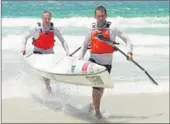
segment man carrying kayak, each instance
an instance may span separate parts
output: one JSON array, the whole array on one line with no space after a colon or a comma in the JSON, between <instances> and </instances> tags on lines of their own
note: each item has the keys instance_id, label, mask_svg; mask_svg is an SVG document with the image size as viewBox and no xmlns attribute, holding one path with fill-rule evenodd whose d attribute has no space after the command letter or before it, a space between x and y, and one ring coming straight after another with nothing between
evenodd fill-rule
<instances>
[{"instance_id":1,"label":"man carrying kayak","mask_svg":"<svg viewBox=\"0 0 170 124\"><path fill-rule=\"evenodd\" d=\"M95 15L96 23L93 23L92 25L92 29L89 31L87 36L86 36L82 46L81 49L80 60L81 58L82 60L85 55L89 45L91 46L90 52L90 56L89 61L105 66L109 73L111 72L112 66L112 58L113 54L115 51L115 49L105 41L100 40L100 39L96 36L101 35L104 37L109 39L114 42L116 40L116 36L117 36L123 40L126 44L127 46L127 50L128 60L133 60L132 55L133 46L130 39L129 40L128 36L117 27L110 27L111 25L111 23L106 21L107 16L107 12L105 8L102 6L98 6L95 10ZM90 110L95 110L95 114L97 118L101 118L102 116L100 110L100 105L101 99L105 88L93 87L92 94L92 103L90 103Z\"/></svg>"},{"instance_id":2,"label":"man carrying kayak","mask_svg":"<svg viewBox=\"0 0 170 124\"><path fill-rule=\"evenodd\" d=\"M55 27L51 21L52 13L48 11L44 11L42 14L42 23L38 22L36 26L30 29L28 34L25 36L22 50L22 54L25 55L26 53L26 47L27 41L31 36L33 40L32 43L34 46L33 54L54 54L54 50L53 49L55 40L54 39L55 36L59 39L68 57L69 53L68 45L61 34L58 28ZM49 92L49 93L53 93L52 92L50 84L50 80L44 77L42 77L44 82L45 82L46 87Z\"/></svg>"}]
</instances>

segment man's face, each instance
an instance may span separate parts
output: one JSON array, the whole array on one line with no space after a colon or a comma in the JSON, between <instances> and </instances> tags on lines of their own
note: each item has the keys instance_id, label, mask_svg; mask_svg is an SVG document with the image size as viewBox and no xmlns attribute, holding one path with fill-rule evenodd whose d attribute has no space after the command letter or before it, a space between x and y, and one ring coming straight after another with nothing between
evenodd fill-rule
<instances>
[{"instance_id":1,"label":"man's face","mask_svg":"<svg viewBox=\"0 0 170 124\"><path fill-rule=\"evenodd\" d=\"M97 10L96 12L95 19L96 19L98 24L101 25L103 25L105 23L107 16L108 15L106 15L104 10Z\"/></svg>"},{"instance_id":2,"label":"man's face","mask_svg":"<svg viewBox=\"0 0 170 124\"><path fill-rule=\"evenodd\" d=\"M45 25L49 25L51 20L51 17L49 13L44 13L42 18L43 22Z\"/></svg>"}]
</instances>

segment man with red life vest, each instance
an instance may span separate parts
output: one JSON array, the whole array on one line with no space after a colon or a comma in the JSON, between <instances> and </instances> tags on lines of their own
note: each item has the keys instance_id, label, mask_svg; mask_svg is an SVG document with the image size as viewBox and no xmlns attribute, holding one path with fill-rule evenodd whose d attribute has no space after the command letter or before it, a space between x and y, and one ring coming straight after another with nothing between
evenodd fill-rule
<instances>
[{"instance_id":1,"label":"man with red life vest","mask_svg":"<svg viewBox=\"0 0 170 124\"><path fill-rule=\"evenodd\" d=\"M59 39L63 47L66 52L66 55L69 55L69 52L68 45L62 36L58 28L54 27L52 22L51 21L51 16L52 16L50 12L48 11L44 11L42 15L42 23L37 23L37 25L35 27L31 28L29 32L26 36L24 40L22 51L23 55L27 54L26 53L26 48L27 40L31 37L33 37L32 45L33 43L34 47L33 53L36 54L54 54L54 53L53 49L55 40L54 39L55 36ZM49 92L49 93L53 93L52 92L50 85L50 80L44 77L43 76L43 80L45 83L46 87Z\"/></svg>"},{"instance_id":2,"label":"man with red life vest","mask_svg":"<svg viewBox=\"0 0 170 124\"><path fill-rule=\"evenodd\" d=\"M95 9L95 18L97 22L98 23L93 23L92 28L88 33L88 34L85 38L84 42L81 49L80 59L84 59L83 58L87 50L89 45L91 46L90 52L90 56L89 61L105 66L109 73L111 72L112 66L112 60L113 52L115 52L115 49L105 41L103 41L97 36L99 35L109 39L114 42L117 36L123 40L127 45L128 56L128 60L132 60L132 52L133 46L130 40L119 28L115 27L110 28L111 23L106 21L107 16L107 12L105 8L102 6L100 6ZM100 102L103 94L104 88L94 87L93 86L92 97L92 103L90 103L90 111L91 111L95 110L95 114L97 118L101 118L102 116L100 112Z\"/></svg>"}]
</instances>

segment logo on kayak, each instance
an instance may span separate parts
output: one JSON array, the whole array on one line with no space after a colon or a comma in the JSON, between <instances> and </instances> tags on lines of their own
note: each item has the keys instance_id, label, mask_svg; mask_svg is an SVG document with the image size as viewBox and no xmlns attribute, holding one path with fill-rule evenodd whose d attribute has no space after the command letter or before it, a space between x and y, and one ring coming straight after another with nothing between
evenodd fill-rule
<instances>
[{"instance_id":1,"label":"logo on kayak","mask_svg":"<svg viewBox=\"0 0 170 124\"><path fill-rule=\"evenodd\" d=\"M95 73L94 68L94 63L91 63L88 68L88 72L91 73Z\"/></svg>"},{"instance_id":2,"label":"logo on kayak","mask_svg":"<svg viewBox=\"0 0 170 124\"><path fill-rule=\"evenodd\" d=\"M91 82L95 85L103 85L104 83L101 78L100 76L86 76L86 79Z\"/></svg>"},{"instance_id":3,"label":"logo on kayak","mask_svg":"<svg viewBox=\"0 0 170 124\"><path fill-rule=\"evenodd\" d=\"M74 65L72 65L71 68L71 72L74 72L76 66Z\"/></svg>"},{"instance_id":4,"label":"logo on kayak","mask_svg":"<svg viewBox=\"0 0 170 124\"><path fill-rule=\"evenodd\" d=\"M86 64L85 62L82 68L82 72L86 72L89 64L90 64L88 61Z\"/></svg>"}]
</instances>

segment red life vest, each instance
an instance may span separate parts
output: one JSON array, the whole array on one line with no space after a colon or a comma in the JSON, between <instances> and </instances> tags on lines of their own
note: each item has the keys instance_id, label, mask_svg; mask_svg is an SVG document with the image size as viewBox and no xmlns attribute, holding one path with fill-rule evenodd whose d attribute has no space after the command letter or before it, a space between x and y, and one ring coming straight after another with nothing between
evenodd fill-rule
<instances>
[{"instance_id":1,"label":"red life vest","mask_svg":"<svg viewBox=\"0 0 170 124\"><path fill-rule=\"evenodd\" d=\"M55 40L54 39L53 24L52 22L51 24L51 28L49 32L43 32L41 28L40 30L38 39L34 39L33 37L33 42L32 42L34 46L36 46L37 47L45 50L53 48ZM39 26L42 26L40 25L42 24L38 23Z\"/></svg>"},{"instance_id":2,"label":"red life vest","mask_svg":"<svg viewBox=\"0 0 170 124\"><path fill-rule=\"evenodd\" d=\"M91 51L90 51L91 53L100 54L107 53L111 53L115 52L115 50L112 46L108 44L104 41L102 41L96 37L96 36L99 32L102 36L107 38L110 39L110 32L109 28L110 24L107 24L106 28L102 29L101 30L97 29L92 30L91 35Z\"/></svg>"}]
</instances>

